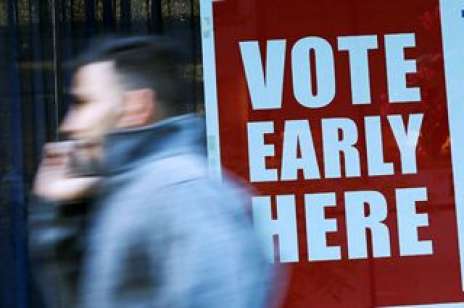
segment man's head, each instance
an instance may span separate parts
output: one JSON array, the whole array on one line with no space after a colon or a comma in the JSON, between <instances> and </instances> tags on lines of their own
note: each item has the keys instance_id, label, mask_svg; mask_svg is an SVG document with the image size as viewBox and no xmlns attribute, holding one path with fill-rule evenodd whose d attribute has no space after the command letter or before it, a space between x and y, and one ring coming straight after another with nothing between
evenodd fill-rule
<instances>
[{"instance_id":1,"label":"man's head","mask_svg":"<svg viewBox=\"0 0 464 308\"><path fill-rule=\"evenodd\" d=\"M118 129L140 127L170 116L185 113L187 109L184 97L186 91L184 77L182 72L184 58L180 52L182 49L171 40L159 36L157 37L137 37L113 39L104 39L90 46L89 50L81 55L78 59L71 89L74 101L61 127L61 131L73 138L88 140L99 140L112 131Z\"/></svg>"}]
</instances>

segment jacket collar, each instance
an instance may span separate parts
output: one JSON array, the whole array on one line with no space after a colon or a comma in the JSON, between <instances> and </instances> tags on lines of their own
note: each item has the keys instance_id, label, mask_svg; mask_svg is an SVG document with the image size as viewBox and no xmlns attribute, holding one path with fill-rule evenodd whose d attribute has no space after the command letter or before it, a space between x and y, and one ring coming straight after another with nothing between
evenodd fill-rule
<instances>
[{"instance_id":1,"label":"jacket collar","mask_svg":"<svg viewBox=\"0 0 464 308\"><path fill-rule=\"evenodd\" d=\"M140 162L149 159L157 159L189 152L194 152L205 155L205 137L204 120L193 114L187 114L166 119L151 125L133 129L127 129L114 132L107 136L104 145L104 161L103 166L105 174L112 174L122 172L133 168L140 164Z\"/></svg>"}]
</instances>

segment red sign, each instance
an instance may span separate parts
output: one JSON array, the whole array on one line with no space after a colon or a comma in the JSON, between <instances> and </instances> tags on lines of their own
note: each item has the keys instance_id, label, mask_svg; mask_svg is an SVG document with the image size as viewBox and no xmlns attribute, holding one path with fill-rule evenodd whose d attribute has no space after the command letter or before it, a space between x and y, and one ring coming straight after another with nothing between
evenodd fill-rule
<instances>
[{"instance_id":1,"label":"red sign","mask_svg":"<svg viewBox=\"0 0 464 308\"><path fill-rule=\"evenodd\" d=\"M289 287L284 307L373 307L432 304L436 307L445 307L445 303L455 303L453 307L464 307L463 279L464 265L464 152L464 2L460 0L361 1L309 0L276 1L252 0L201 1L205 91L209 155L212 170L219 174L223 168L241 177L256 189L252 202L254 223L269 259L290 269Z\"/></svg>"}]
</instances>

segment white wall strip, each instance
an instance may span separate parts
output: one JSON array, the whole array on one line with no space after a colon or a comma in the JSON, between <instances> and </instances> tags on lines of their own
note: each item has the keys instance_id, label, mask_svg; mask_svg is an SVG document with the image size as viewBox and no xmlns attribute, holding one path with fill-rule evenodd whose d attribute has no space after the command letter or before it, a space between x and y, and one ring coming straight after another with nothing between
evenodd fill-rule
<instances>
[{"instance_id":1,"label":"white wall strip","mask_svg":"<svg viewBox=\"0 0 464 308\"><path fill-rule=\"evenodd\" d=\"M207 127L207 139L208 159L209 169L215 177L221 177L220 147L219 136L219 122L218 113L217 90L215 47L214 33L213 12L213 0L200 0L201 35L202 41L203 67L204 90L205 96L206 125Z\"/></svg>"},{"instance_id":2,"label":"white wall strip","mask_svg":"<svg viewBox=\"0 0 464 308\"><path fill-rule=\"evenodd\" d=\"M464 0L440 0L440 9L444 54L448 116L450 126L451 150L453 169L453 174L458 232L460 257L461 281L461 285L464 291L464 186L464 84L464 19L463 15L464 5Z\"/></svg>"}]
</instances>

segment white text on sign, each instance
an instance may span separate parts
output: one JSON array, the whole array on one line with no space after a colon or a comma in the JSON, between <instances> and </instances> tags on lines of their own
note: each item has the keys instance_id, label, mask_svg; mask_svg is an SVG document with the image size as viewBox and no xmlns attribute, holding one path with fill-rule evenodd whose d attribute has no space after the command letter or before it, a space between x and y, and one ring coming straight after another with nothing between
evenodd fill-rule
<instances>
[{"instance_id":1,"label":"white text on sign","mask_svg":"<svg viewBox=\"0 0 464 308\"><path fill-rule=\"evenodd\" d=\"M423 113L412 113L405 115L367 115L360 124L348 117L322 118L316 123L307 119L289 119L277 124L283 128L281 153L276 153L275 144L265 142L265 135L275 134L275 120L247 122L249 169L249 178L251 183L266 183L292 181L315 181L325 179L383 176L418 174L417 147L424 117ZM266 42L266 55L264 60L258 41L240 41L239 47L253 111L280 110L287 102L283 102L284 72L286 63L290 61L293 93L296 102L302 106L311 109L327 107L336 96L335 57L339 54L347 54L349 58L349 75L352 106L372 104L369 53L379 48L379 40L383 39L388 97L389 103L419 103L421 99L420 88L407 86L407 75L417 72L416 59L406 59L405 50L416 46L415 34L410 33L384 35L381 39L377 35L343 36L337 38L337 53L325 38L313 36L298 39L291 47L291 60L286 60L287 40L283 39L270 40ZM391 257L391 231L385 222L388 215L387 199L381 192L367 189L360 191L345 191L343 195L348 259L363 259L368 257L367 235L371 235L372 257ZM273 261L276 250L281 262L299 262L295 194L289 194L273 196L255 196L252 201L255 226L263 236L269 258ZM425 255L433 254L432 240L420 240L419 228L428 227L429 222L427 213L417 213L416 202L427 202L427 187L403 187L395 189L397 230L400 256ZM336 218L326 218L325 209L336 206L336 193L311 193L304 194L304 203L308 253L308 261L341 260L341 247L327 244L327 234L338 231ZM399 162L387 161L384 156L384 137L386 128L394 138L399 154ZM280 166L271 168L266 165L266 159L275 156L281 157ZM315 138L322 140L322 155L318 156L314 142ZM275 200L277 219L272 219L271 200ZM320 135L315 136L311 128L316 125L321 126ZM279 247L274 247L274 235L279 237ZM362 162L367 165L366 174L362 174ZM359 125L363 126L364 136L359 136ZM359 150L360 144L365 145L363 151ZM312 52L314 61L309 60Z\"/></svg>"}]
</instances>

